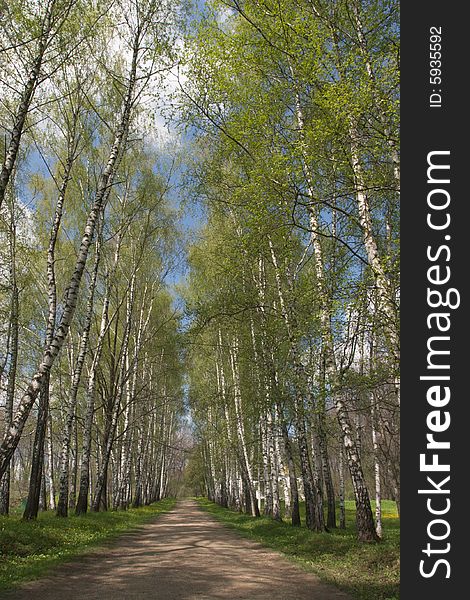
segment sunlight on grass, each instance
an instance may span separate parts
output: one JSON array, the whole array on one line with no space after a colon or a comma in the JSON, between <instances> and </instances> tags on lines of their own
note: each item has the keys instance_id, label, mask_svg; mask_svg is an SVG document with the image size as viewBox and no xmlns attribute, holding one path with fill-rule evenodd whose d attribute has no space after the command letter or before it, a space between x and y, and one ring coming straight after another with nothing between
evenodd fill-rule
<instances>
[{"instance_id":1,"label":"sunlight on grass","mask_svg":"<svg viewBox=\"0 0 470 600\"><path fill-rule=\"evenodd\" d=\"M24 521L17 516L0 517L0 590L8 588L17 583L44 575L49 568L79 555L94 547L171 510L175 503L174 499L166 499L149 506L125 511L112 511L88 514L78 517L58 518L51 512L41 513L37 521Z\"/></svg>"},{"instance_id":2,"label":"sunlight on grass","mask_svg":"<svg viewBox=\"0 0 470 600\"><path fill-rule=\"evenodd\" d=\"M333 584L347 592L356 600L395 600L399 598L399 521L394 502L388 501L383 502L384 520L384 540L378 544L365 544L357 541L354 523L355 515L353 502L346 502L347 529L343 530L336 529L330 533L317 534L309 531L304 527L296 528L287 523L277 523L268 518L256 518L222 508L202 498L197 498L199 505L226 525L234 529L241 534L283 553L303 567L315 573L324 581Z\"/></svg>"}]
</instances>

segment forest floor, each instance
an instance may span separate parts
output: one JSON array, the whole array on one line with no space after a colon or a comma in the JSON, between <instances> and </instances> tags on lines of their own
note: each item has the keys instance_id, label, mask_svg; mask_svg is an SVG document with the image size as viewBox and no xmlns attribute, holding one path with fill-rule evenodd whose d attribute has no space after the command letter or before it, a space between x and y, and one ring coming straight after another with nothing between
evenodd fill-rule
<instances>
[{"instance_id":1,"label":"forest floor","mask_svg":"<svg viewBox=\"0 0 470 600\"><path fill-rule=\"evenodd\" d=\"M179 502L173 510L138 530L122 536L106 547L56 568L46 577L26 584L3 595L4 600L113 600L191 600L200 599L293 600L350 600L350 596L334 587L324 583L314 574L301 569L275 551L267 549L255 541L244 538L229 530L191 500Z\"/></svg>"}]
</instances>

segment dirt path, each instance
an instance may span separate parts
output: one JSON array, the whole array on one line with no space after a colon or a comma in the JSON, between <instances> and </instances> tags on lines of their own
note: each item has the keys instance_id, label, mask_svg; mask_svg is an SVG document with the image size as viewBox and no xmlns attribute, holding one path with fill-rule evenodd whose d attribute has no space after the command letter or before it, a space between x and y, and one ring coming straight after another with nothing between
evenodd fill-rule
<instances>
[{"instance_id":1,"label":"dirt path","mask_svg":"<svg viewBox=\"0 0 470 600\"><path fill-rule=\"evenodd\" d=\"M24 585L20 589L5 595L5 600L187 600L199 599L294 600L350 600L346 594L322 583L313 575L306 573L273 551L267 550L256 543L240 537L220 524L189 500L177 504L174 510L138 531L125 535L109 547L57 568L49 577Z\"/></svg>"}]
</instances>

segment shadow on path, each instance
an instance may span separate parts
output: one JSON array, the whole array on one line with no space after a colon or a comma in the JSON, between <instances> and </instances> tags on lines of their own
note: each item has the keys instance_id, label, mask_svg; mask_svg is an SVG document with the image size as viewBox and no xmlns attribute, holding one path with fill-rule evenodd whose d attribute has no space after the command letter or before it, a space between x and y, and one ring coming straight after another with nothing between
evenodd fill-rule
<instances>
[{"instance_id":1,"label":"shadow on path","mask_svg":"<svg viewBox=\"0 0 470 600\"><path fill-rule=\"evenodd\" d=\"M182 501L169 513L162 516L139 531L126 534L107 547L57 568L47 577L27 584L4 595L5 600L178 600L208 599L285 600L350 600L349 596L333 587L323 583L314 575L304 572L277 553L236 535L204 512L193 501Z\"/></svg>"}]
</instances>

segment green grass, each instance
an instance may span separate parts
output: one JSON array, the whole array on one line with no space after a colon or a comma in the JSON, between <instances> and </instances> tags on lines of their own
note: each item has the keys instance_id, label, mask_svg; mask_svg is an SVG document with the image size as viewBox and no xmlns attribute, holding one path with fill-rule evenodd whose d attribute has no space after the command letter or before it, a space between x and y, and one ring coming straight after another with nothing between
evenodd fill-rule
<instances>
[{"instance_id":1,"label":"green grass","mask_svg":"<svg viewBox=\"0 0 470 600\"><path fill-rule=\"evenodd\" d=\"M166 499L149 506L125 511L115 511L92 513L78 517L58 518L52 512L41 513L37 521L24 522L18 516L0 517L0 591L10 588L20 582L37 578L44 575L50 568L79 555L121 534L147 522L168 511L173 507L175 500Z\"/></svg>"},{"instance_id":2,"label":"green grass","mask_svg":"<svg viewBox=\"0 0 470 600\"><path fill-rule=\"evenodd\" d=\"M283 553L306 569L314 572L324 581L330 583L347 592L356 600L397 600L399 596L399 522L394 501L383 501L384 540L377 544L365 544L357 541L354 523L355 518L354 501L346 502L347 529L319 534L311 532L304 527L296 528L287 523L277 523L267 518L256 518L222 508L206 499L196 498L201 507L229 527L234 529L242 535Z\"/></svg>"}]
</instances>

